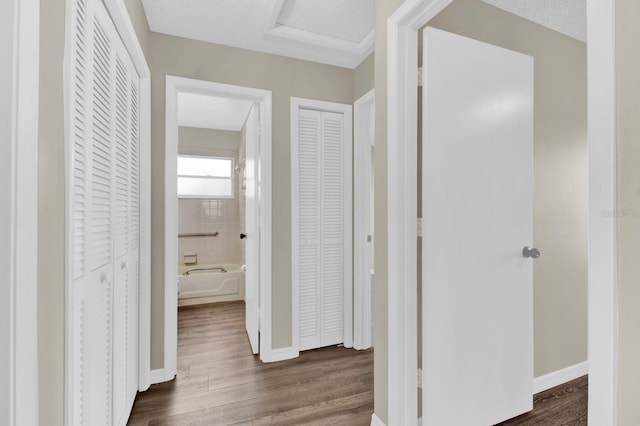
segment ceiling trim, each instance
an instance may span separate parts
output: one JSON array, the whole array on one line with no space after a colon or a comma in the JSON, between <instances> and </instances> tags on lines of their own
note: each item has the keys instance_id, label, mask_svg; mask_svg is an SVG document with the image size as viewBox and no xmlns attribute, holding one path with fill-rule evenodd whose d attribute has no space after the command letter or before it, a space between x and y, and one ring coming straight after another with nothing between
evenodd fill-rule
<instances>
[{"instance_id":1,"label":"ceiling trim","mask_svg":"<svg viewBox=\"0 0 640 426\"><path fill-rule=\"evenodd\" d=\"M374 48L375 30L373 29L358 43L353 42L291 27L277 23L279 17L285 4L285 0L273 0L272 8L263 30L265 37L274 40L278 40L283 48L294 48L296 49L313 45L327 49L340 51L353 57L353 61L345 61L345 65L352 69L357 66L373 52Z\"/></svg>"}]
</instances>

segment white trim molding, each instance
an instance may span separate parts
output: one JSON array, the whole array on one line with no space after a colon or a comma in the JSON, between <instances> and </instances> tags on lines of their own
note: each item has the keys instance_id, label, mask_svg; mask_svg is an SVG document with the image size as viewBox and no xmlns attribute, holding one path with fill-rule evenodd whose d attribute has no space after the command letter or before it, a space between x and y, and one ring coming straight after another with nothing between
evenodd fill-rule
<instances>
[{"instance_id":1,"label":"white trim molding","mask_svg":"<svg viewBox=\"0 0 640 426\"><path fill-rule=\"evenodd\" d=\"M583 362L576 364L554 372L549 373L545 375L534 378L533 383L533 395L563 384L588 374L589 369L587 360Z\"/></svg>"},{"instance_id":2,"label":"white trim molding","mask_svg":"<svg viewBox=\"0 0 640 426\"><path fill-rule=\"evenodd\" d=\"M587 0L587 20L588 40L587 44L589 187L588 314L589 327L588 334L589 383L588 420L590 425L612 426L617 424L618 327L617 322L617 217L614 213L617 208L617 176L616 135L615 0Z\"/></svg>"},{"instance_id":3,"label":"white trim molding","mask_svg":"<svg viewBox=\"0 0 640 426\"><path fill-rule=\"evenodd\" d=\"M177 369L177 298L178 218L177 178L178 132L177 98L179 93L191 93L250 101L259 105L260 117L260 148L259 153L261 190L259 227L260 231L260 290L260 358L264 363L273 358L272 351L272 274L272 120L272 91L167 75L166 80L165 175L165 255L164 292L164 362L165 380L170 380L175 376Z\"/></svg>"},{"instance_id":4,"label":"white trim molding","mask_svg":"<svg viewBox=\"0 0 640 426\"><path fill-rule=\"evenodd\" d=\"M272 349L268 354L262 355L261 353L261 361L266 363L277 362L291 359L299 357L299 351L293 345L288 347Z\"/></svg>"},{"instance_id":5,"label":"white trim molding","mask_svg":"<svg viewBox=\"0 0 640 426\"><path fill-rule=\"evenodd\" d=\"M358 219L353 222L354 239L354 287L353 291L354 303L353 307L354 329L354 348L358 350L369 349L372 345L372 292L371 263L370 258L372 241L368 241L368 237L372 235L371 210L371 150L375 140L374 134L375 120L375 89L373 89L354 102L354 169L353 173L354 181L354 208L353 217Z\"/></svg>"},{"instance_id":6,"label":"white trim molding","mask_svg":"<svg viewBox=\"0 0 640 426\"><path fill-rule=\"evenodd\" d=\"M298 263L298 189L296 177L298 173L297 151L298 147L298 122L300 109L306 109L344 114L344 140L346 144L344 152L343 164L345 181L344 196L344 253L352 254L353 240L352 227L353 229L352 206L353 202L352 191L352 125L353 109L351 105L296 97L291 97L290 103L291 143L291 234L292 253L291 258L292 287L291 302L292 346L299 352L299 288L296 276L296 270ZM343 289L343 346L349 348L353 347L353 259L351 255L344 258L343 267L344 278Z\"/></svg>"},{"instance_id":7,"label":"white trim molding","mask_svg":"<svg viewBox=\"0 0 640 426\"><path fill-rule=\"evenodd\" d=\"M273 5L263 31L265 37L279 42L280 45L292 50L314 47L318 48L316 55L322 56L329 55L333 52L333 58L329 58L331 63L353 69L365 60L374 50L374 42L375 36L373 28L360 42L353 42L283 25L276 23L279 17L285 4L285 0L273 0ZM335 53L341 54L336 57Z\"/></svg>"},{"instance_id":8,"label":"white trim molding","mask_svg":"<svg viewBox=\"0 0 640 426\"><path fill-rule=\"evenodd\" d=\"M0 242L0 263L7 279L2 280L1 288L3 301L0 305L0 340L3 344L0 350L0 423L9 426L34 426L38 424L38 347L37 337L38 277L37 273L38 229L37 201L38 193L38 135L40 2L36 0L7 0L0 5L0 51L5 59L0 65L0 141L0 192L3 202L0 212L0 233L4 236Z\"/></svg>"},{"instance_id":9,"label":"white trim molding","mask_svg":"<svg viewBox=\"0 0 640 426\"><path fill-rule=\"evenodd\" d=\"M173 374L167 374L165 370L166 369L154 369L156 370L151 370L149 376L150 381L150 385L166 382L171 380L175 377L174 376Z\"/></svg>"},{"instance_id":10,"label":"white trim molding","mask_svg":"<svg viewBox=\"0 0 640 426\"><path fill-rule=\"evenodd\" d=\"M373 412L370 425L373 426L386 426L384 422L374 413Z\"/></svg>"},{"instance_id":11,"label":"white trim molding","mask_svg":"<svg viewBox=\"0 0 640 426\"><path fill-rule=\"evenodd\" d=\"M417 230L417 153L418 101L417 97L418 69L418 30L454 0L406 0L387 21L388 123L388 153L387 157L388 171L387 189L388 195L388 270L394 272L388 276L388 423L393 426L398 425L415 424L418 418L417 367Z\"/></svg>"}]
</instances>

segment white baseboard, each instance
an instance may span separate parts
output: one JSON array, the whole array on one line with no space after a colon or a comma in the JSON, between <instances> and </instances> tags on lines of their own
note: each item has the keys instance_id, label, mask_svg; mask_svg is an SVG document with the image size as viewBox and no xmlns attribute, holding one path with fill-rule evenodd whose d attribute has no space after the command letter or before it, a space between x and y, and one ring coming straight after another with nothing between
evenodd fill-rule
<instances>
[{"instance_id":1,"label":"white baseboard","mask_svg":"<svg viewBox=\"0 0 640 426\"><path fill-rule=\"evenodd\" d=\"M261 361L266 363L282 361L299 357L299 351L291 346L288 347L273 349L267 352L265 351L260 354Z\"/></svg>"},{"instance_id":2,"label":"white baseboard","mask_svg":"<svg viewBox=\"0 0 640 426\"><path fill-rule=\"evenodd\" d=\"M373 412L370 425L373 426L386 426L384 422L374 413Z\"/></svg>"},{"instance_id":3,"label":"white baseboard","mask_svg":"<svg viewBox=\"0 0 640 426\"><path fill-rule=\"evenodd\" d=\"M588 374L588 362L586 361L536 378L534 378L533 384L533 393L535 394L565 383L580 377L584 375Z\"/></svg>"},{"instance_id":4,"label":"white baseboard","mask_svg":"<svg viewBox=\"0 0 640 426\"><path fill-rule=\"evenodd\" d=\"M175 376L171 374L168 378L165 371L165 369L158 369L154 370L151 370L150 375L150 384L156 384L165 382L173 380Z\"/></svg>"},{"instance_id":5,"label":"white baseboard","mask_svg":"<svg viewBox=\"0 0 640 426\"><path fill-rule=\"evenodd\" d=\"M533 381L533 393L535 394L563 384L588 374L588 362L586 361L536 378ZM384 424L374 413L371 422L371 426L384 426ZM418 418L418 426L422 426L422 418Z\"/></svg>"}]
</instances>

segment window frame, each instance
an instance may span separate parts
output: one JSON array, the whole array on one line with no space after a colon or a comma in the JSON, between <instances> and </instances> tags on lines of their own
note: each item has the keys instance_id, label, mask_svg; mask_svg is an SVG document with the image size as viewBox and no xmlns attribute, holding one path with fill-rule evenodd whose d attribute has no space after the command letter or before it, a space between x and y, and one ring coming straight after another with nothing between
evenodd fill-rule
<instances>
[{"instance_id":1,"label":"window frame","mask_svg":"<svg viewBox=\"0 0 640 426\"><path fill-rule=\"evenodd\" d=\"M213 180L231 180L231 195L228 196L224 195L215 195L211 194L205 195L188 195L180 194L179 189L177 190L177 199L220 199L231 200L236 198L235 192L236 188L235 170L236 164L236 160L234 157L222 156L198 155L184 154L178 154L176 161L176 164L181 157L192 158L197 158L217 160L229 160L231 164L229 177L193 175L184 175L177 173L176 183L182 178L191 178Z\"/></svg>"}]
</instances>

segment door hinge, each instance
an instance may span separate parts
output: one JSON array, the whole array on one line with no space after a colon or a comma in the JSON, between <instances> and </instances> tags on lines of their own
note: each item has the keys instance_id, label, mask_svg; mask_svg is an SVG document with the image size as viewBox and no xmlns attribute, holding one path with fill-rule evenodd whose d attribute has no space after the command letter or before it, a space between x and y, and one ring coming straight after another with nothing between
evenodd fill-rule
<instances>
[{"instance_id":1,"label":"door hinge","mask_svg":"<svg viewBox=\"0 0 640 426\"><path fill-rule=\"evenodd\" d=\"M417 375L417 382L418 388L422 388L422 369L420 368L418 368Z\"/></svg>"},{"instance_id":2,"label":"door hinge","mask_svg":"<svg viewBox=\"0 0 640 426\"><path fill-rule=\"evenodd\" d=\"M418 68L417 77L417 85L418 87L422 87L423 85L423 68L421 67Z\"/></svg>"},{"instance_id":3,"label":"door hinge","mask_svg":"<svg viewBox=\"0 0 640 426\"><path fill-rule=\"evenodd\" d=\"M422 219L423 218L419 217L417 219L417 235L418 237L422 237Z\"/></svg>"}]
</instances>

